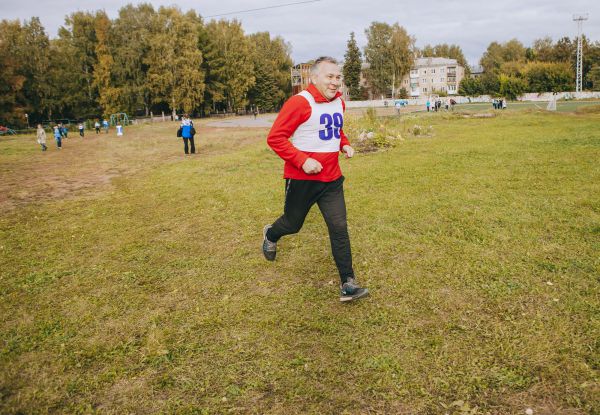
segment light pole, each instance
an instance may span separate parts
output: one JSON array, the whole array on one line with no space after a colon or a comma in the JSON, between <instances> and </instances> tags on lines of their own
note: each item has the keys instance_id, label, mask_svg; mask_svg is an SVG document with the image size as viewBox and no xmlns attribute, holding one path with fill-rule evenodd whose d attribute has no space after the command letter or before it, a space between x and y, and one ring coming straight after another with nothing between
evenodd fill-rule
<instances>
[{"instance_id":1,"label":"light pole","mask_svg":"<svg viewBox=\"0 0 600 415\"><path fill-rule=\"evenodd\" d=\"M576 92L582 92L582 29L583 21L588 20L588 13L582 13L580 14L573 14L573 21L576 21L578 26L577 49L576 74Z\"/></svg>"},{"instance_id":2,"label":"light pole","mask_svg":"<svg viewBox=\"0 0 600 415\"><path fill-rule=\"evenodd\" d=\"M27 121L27 126L28 130L30 128L28 115L29 114L25 113L26 123Z\"/></svg>"}]
</instances>

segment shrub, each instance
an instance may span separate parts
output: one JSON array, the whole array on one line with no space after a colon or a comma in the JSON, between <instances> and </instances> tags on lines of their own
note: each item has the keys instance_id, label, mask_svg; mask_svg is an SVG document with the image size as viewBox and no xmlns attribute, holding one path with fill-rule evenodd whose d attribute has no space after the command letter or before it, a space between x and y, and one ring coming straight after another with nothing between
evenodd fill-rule
<instances>
[{"instance_id":1,"label":"shrub","mask_svg":"<svg viewBox=\"0 0 600 415\"><path fill-rule=\"evenodd\" d=\"M430 124L429 126L414 125L413 127L409 129L409 133L416 137L429 137L433 136L433 128Z\"/></svg>"},{"instance_id":2,"label":"shrub","mask_svg":"<svg viewBox=\"0 0 600 415\"><path fill-rule=\"evenodd\" d=\"M344 128L346 134L353 139L353 146L360 152L369 152L376 151L394 146L397 140L402 140L403 138L397 126L389 126L390 120L377 118L375 110L370 107L362 118L346 117Z\"/></svg>"}]
</instances>

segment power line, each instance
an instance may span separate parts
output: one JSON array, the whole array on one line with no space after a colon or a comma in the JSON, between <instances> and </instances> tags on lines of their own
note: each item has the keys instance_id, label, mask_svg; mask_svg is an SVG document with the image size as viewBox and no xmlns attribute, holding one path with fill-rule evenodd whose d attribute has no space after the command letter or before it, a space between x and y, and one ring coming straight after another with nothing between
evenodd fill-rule
<instances>
[{"instance_id":1,"label":"power line","mask_svg":"<svg viewBox=\"0 0 600 415\"><path fill-rule=\"evenodd\" d=\"M239 13L243 13L263 10L270 9L285 7L295 5L301 4L312 3L322 1L320 0L310 0L306 1L303 1L297 2L278 5L259 8L249 9L238 11L219 14L209 16L205 16L205 18L208 18L217 17L235 14Z\"/></svg>"}]
</instances>

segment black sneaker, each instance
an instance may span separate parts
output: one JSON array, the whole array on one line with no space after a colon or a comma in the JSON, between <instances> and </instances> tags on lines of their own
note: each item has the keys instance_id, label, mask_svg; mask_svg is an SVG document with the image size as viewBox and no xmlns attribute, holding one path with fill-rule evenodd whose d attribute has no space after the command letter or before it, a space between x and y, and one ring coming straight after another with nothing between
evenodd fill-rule
<instances>
[{"instance_id":1,"label":"black sneaker","mask_svg":"<svg viewBox=\"0 0 600 415\"><path fill-rule=\"evenodd\" d=\"M341 286L340 293L340 302L347 302L359 299L365 297L369 295L368 289L360 287L356 282L354 278L349 278L346 283Z\"/></svg>"},{"instance_id":2,"label":"black sneaker","mask_svg":"<svg viewBox=\"0 0 600 415\"><path fill-rule=\"evenodd\" d=\"M270 261L274 261L276 256L277 244L268 240L266 235L268 230L273 226L271 225L266 225L263 229L263 239L262 250L264 255L266 259Z\"/></svg>"}]
</instances>

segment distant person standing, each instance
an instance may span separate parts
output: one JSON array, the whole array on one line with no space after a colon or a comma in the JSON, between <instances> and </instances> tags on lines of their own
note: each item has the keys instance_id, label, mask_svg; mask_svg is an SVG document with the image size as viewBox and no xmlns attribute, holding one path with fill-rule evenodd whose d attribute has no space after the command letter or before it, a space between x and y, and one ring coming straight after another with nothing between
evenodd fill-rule
<instances>
[{"instance_id":1,"label":"distant person standing","mask_svg":"<svg viewBox=\"0 0 600 415\"><path fill-rule=\"evenodd\" d=\"M454 109L455 104L456 106L456 101L454 99L450 99L450 104L452 112Z\"/></svg>"},{"instance_id":2,"label":"distant person standing","mask_svg":"<svg viewBox=\"0 0 600 415\"><path fill-rule=\"evenodd\" d=\"M84 127L83 123L79 123L78 128L80 137L84 137Z\"/></svg>"},{"instance_id":3,"label":"distant person standing","mask_svg":"<svg viewBox=\"0 0 600 415\"><path fill-rule=\"evenodd\" d=\"M100 132L100 122L97 120L96 120L94 125L96 134L99 134Z\"/></svg>"},{"instance_id":4,"label":"distant person standing","mask_svg":"<svg viewBox=\"0 0 600 415\"><path fill-rule=\"evenodd\" d=\"M426 103L427 112L431 111L430 110L431 103L429 99L428 99Z\"/></svg>"},{"instance_id":5,"label":"distant person standing","mask_svg":"<svg viewBox=\"0 0 600 415\"><path fill-rule=\"evenodd\" d=\"M61 128L59 125L55 125L54 130L54 136L57 146L58 149L62 149L62 133Z\"/></svg>"},{"instance_id":6,"label":"distant person standing","mask_svg":"<svg viewBox=\"0 0 600 415\"><path fill-rule=\"evenodd\" d=\"M37 141L41 146L42 151L46 151L47 150L46 141L46 134L41 124L37 124Z\"/></svg>"},{"instance_id":7,"label":"distant person standing","mask_svg":"<svg viewBox=\"0 0 600 415\"><path fill-rule=\"evenodd\" d=\"M193 125L193 121L189 117L187 113L182 117L181 126L181 132L184 143L184 150L185 154L195 154L195 147L194 140L195 130ZM187 146L189 141L189 147Z\"/></svg>"},{"instance_id":8,"label":"distant person standing","mask_svg":"<svg viewBox=\"0 0 600 415\"><path fill-rule=\"evenodd\" d=\"M64 139L68 138L68 130L66 126L65 127L63 123L59 123L58 128L59 126L59 131L61 135L61 140Z\"/></svg>"},{"instance_id":9,"label":"distant person standing","mask_svg":"<svg viewBox=\"0 0 600 415\"><path fill-rule=\"evenodd\" d=\"M102 124L106 134L108 134L109 128L109 122L105 119L103 119Z\"/></svg>"}]
</instances>

